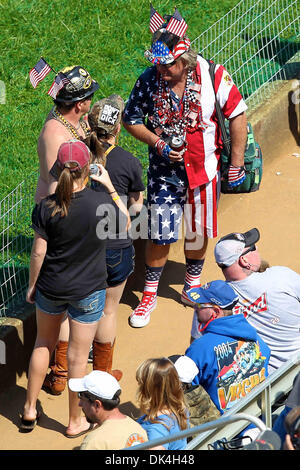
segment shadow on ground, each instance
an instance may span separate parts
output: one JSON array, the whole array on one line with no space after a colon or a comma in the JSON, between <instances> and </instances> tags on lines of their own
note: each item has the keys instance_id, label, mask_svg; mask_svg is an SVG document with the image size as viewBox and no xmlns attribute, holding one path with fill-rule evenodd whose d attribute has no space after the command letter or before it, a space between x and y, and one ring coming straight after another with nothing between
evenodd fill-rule
<instances>
[{"instance_id":1,"label":"shadow on ground","mask_svg":"<svg viewBox=\"0 0 300 470\"><path fill-rule=\"evenodd\" d=\"M19 429L20 423L20 417L23 411L23 407L25 402L26 396L26 389L17 385L10 387L10 389L0 395L0 416L3 416ZM65 426L60 423L56 420L51 418L44 413L41 404L40 399L37 402L37 410L41 412L41 416L38 422L38 426L51 431L58 432L63 434L65 431ZM11 406L13 402L14 406Z\"/></svg>"}]
</instances>

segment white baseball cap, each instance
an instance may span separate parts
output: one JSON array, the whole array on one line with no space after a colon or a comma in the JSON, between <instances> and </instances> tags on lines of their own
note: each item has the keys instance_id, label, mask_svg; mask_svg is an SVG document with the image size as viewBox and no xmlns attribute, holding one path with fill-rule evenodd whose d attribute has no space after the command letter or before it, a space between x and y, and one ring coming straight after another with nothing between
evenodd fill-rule
<instances>
[{"instance_id":1,"label":"white baseball cap","mask_svg":"<svg viewBox=\"0 0 300 470\"><path fill-rule=\"evenodd\" d=\"M170 359L173 363L176 369L179 376L180 381L184 383L192 383L192 382L195 377L199 372L199 370L197 366L193 360L187 356L183 355L172 355L174 356L169 356L169 361Z\"/></svg>"},{"instance_id":2,"label":"white baseball cap","mask_svg":"<svg viewBox=\"0 0 300 470\"><path fill-rule=\"evenodd\" d=\"M121 390L119 383L112 375L106 372L102 371L95 370L90 373L82 378L75 379L69 379L69 387L71 391L78 392L82 392L86 391L96 396L100 399L112 399L117 391Z\"/></svg>"},{"instance_id":3,"label":"white baseball cap","mask_svg":"<svg viewBox=\"0 0 300 470\"><path fill-rule=\"evenodd\" d=\"M254 228L244 233L232 233L221 238L217 243L214 250L215 259L217 264L226 267L230 266L235 263L242 254L245 248L255 244L260 238L260 234L257 228Z\"/></svg>"}]
</instances>

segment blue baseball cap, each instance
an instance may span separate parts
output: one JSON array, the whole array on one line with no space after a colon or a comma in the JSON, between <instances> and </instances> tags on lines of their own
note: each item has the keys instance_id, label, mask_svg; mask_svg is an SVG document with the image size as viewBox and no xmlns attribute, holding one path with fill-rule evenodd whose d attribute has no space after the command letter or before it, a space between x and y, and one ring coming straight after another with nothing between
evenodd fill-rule
<instances>
[{"instance_id":1,"label":"blue baseball cap","mask_svg":"<svg viewBox=\"0 0 300 470\"><path fill-rule=\"evenodd\" d=\"M191 289L186 292L190 300L196 304L205 305L217 305L221 308L231 309L237 302L239 298L238 296L232 288L227 282L220 280L216 280L199 287Z\"/></svg>"}]
</instances>

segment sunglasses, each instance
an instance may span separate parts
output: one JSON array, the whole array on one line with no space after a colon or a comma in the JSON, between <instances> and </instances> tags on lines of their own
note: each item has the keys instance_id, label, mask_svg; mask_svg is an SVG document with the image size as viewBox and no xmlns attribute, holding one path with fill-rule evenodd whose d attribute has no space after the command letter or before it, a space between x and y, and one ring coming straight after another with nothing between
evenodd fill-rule
<instances>
[{"instance_id":1,"label":"sunglasses","mask_svg":"<svg viewBox=\"0 0 300 470\"><path fill-rule=\"evenodd\" d=\"M99 400L99 398L93 395L88 392L78 392L78 398L81 399L85 399L92 403L96 400Z\"/></svg>"},{"instance_id":2,"label":"sunglasses","mask_svg":"<svg viewBox=\"0 0 300 470\"><path fill-rule=\"evenodd\" d=\"M173 62L166 64L157 64L159 65L166 68L170 68L175 65L176 61L173 61Z\"/></svg>"},{"instance_id":3,"label":"sunglasses","mask_svg":"<svg viewBox=\"0 0 300 470\"><path fill-rule=\"evenodd\" d=\"M252 245L244 252L239 256L243 256L250 252L255 251L256 249L255 243L254 245Z\"/></svg>"}]
</instances>

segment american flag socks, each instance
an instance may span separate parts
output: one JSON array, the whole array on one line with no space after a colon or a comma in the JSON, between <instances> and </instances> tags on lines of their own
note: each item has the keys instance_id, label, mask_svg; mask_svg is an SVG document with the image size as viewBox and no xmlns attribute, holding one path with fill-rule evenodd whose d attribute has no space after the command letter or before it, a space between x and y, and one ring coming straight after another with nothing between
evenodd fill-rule
<instances>
[{"instance_id":1,"label":"american flag socks","mask_svg":"<svg viewBox=\"0 0 300 470\"><path fill-rule=\"evenodd\" d=\"M164 267L151 267L146 265L146 270L145 283L144 292L148 292L153 294L157 294L158 287L161 275Z\"/></svg>"},{"instance_id":2,"label":"american flag socks","mask_svg":"<svg viewBox=\"0 0 300 470\"><path fill-rule=\"evenodd\" d=\"M190 259L186 258L186 272L184 282L184 287L181 296L181 300L185 305L193 306L193 303L187 298L186 291L194 287L199 287L201 284L200 279L204 263L204 259L198 260Z\"/></svg>"}]
</instances>

